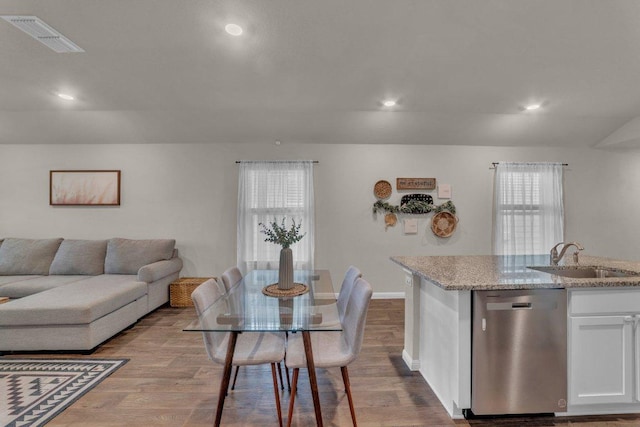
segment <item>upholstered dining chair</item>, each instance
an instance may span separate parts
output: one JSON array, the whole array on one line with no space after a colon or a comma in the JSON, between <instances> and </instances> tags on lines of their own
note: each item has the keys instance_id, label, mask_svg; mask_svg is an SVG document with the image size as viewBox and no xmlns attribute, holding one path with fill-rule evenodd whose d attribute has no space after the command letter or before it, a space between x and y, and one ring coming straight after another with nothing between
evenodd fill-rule
<instances>
[{"instance_id":1,"label":"upholstered dining chair","mask_svg":"<svg viewBox=\"0 0 640 427\"><path fill-rule=\"evenodd\" d=\"M235 266L233 266L224 271L222 275L222 281L227 292L234 285L242 280L243 276L240 270ZM239 371L239 366L236 366L231 385L230 389L234 391ZM279 362L277 365L277 370L282 390L284 390L284 384L282 374L281 365ZM290 383L288 370L286 374L287 383ZM290 385L288 387L289 391L291 390Z\"/></svg>"},{"instance_id":2,"label":"upholstered dining chair","mask_svg":"<svg viewBox=\"0 0 640 427\"><path fill-rule=\"evenodd\" d=\"M354 286L357 279L363 277L361 272L356 266L350 265L346 272L338 295L337 302L337 306L341 323L343 320L349 298L352 290Z\"/></svg>"},{"instance_id":3,"label":"upholstered dining chair","mask_svg":"<svg viewBox=\"0 0 640 427\"><path fill-rule=\"evenodd\" d=\"M234 285L240 281L243 277L241 271L235 266L233 266L224 271L222 275L222 281L227 292ZM234 390L239 370L239 366L236 366L231 386L231 390ZM278 363L278 369L280 373L280 366Z\"/></svg>"},{"instance_id":4,"label":"upholstered dining chair","mask_svg":"<svg viewBox=\"0 0 640 427\"><path fill-rule=\"evenodd\" d=\"M235 266L233 266L224 271L222 275L222 280L225 287L227 291L235 284L242 280L243 276L240 270Z\"/></svg>"},{"instance_id":5,"label":"upholstered dining chair","mask_svg":"<svg viewBox=\"0 0 640 427\"><path fill-rule=\"evenodd\" d=\"M348 300L356 280L362 276L361 270L352 265L348 267L341 285L336 303L337 307L337 317L336 314L336 310L327 306L320 305L317 309L318 313L322 314L322 323L327 326L335 325L339 325L342 323Z\"/></svg>"},{"instance_id":6,"label":"upholstered dining chair","mask_svg":"<svg viewBox=\"0 0 640 427\"><path fill-rule=\"evenodd\" d=\"M372 287L365 279L359 278L354 283L348 299L344 316L342 332L314 332L310 334L315 368L325 368L340 367L351 414L353 425L357 426L356 418L350 386L347 366L355 360L360 352L362 345L368 307L372 296ZM293 374L291 397L289 404L287 426L291 425L299 372L299 369L307 366L303 341L301 334L289 334L285 363L286 367L294 369Z\"/></svg>"},{"instance_id":7,"label":"upholstered dining chair","mask_svg":"<svg viewBox=\"0 0 640 427\"><path fill-rule=\"evenodd\" d=\"M276 364L283 360L285 353L285 337L284 333L251 332L238 335L233 356L233 365L237 366L250 365L259 365L269 363L271 367L275 398L279 424L282 427L282 418L280 400L276 376ZM203 327L207 328L209 322L214 323L217 315L228 311L226 304L213 305L214 312L203 317L202 313L224 294L216 279L209 279L194 290L191 296ZM230 336L229 332L203 332L205 348L210 359L215 362L224 365Z\"/></svg>"}]
</instances>

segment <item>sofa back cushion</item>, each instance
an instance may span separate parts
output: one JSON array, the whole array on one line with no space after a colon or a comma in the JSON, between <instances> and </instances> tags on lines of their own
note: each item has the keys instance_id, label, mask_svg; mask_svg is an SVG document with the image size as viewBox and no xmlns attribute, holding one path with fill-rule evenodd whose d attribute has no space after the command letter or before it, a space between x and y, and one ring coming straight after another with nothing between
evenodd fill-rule
<instances>
[{"instance_id":1,"label":"sofa back cushion","mask_svg":"<svg viewBox=\"0 0 640 427\"><path fill-rule=\"evenodd\" d=\"M5 238L0 247L0 275L47 275L57 250L63 240L62 238L50 239L29 239Z\"/></svg>"},{"instance_id":2,"label":"sofa back cushion","mask_svg":"<svg viewBox=\"0 0 640 427\"><path fill-rule=\"evenodd\" d=\"M107 247L107 240L79 240L65 239L60 245L49 270L49 275L98 275L103 274Z\"/></svg>"},{"instance_id":3,"label":"sofa back cushion","mask_svg":"<svg viewBox=\"0 0 640 427\"><path fill-rule=\"evenodd\" d=\"M135 240L117 238L113 238L108 241L105 263L105 273L110 274L137 274L141 267L158 261L171 259L175 244L175 240L171 239Z\"/></svg>"}]
</instances>

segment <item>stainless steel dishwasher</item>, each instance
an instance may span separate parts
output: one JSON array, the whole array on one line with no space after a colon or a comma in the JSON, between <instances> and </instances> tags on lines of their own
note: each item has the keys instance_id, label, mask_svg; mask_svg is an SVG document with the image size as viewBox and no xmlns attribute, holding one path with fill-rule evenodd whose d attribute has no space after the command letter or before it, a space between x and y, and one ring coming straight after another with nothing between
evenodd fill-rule
<instances>
[{"instance_id":1,"label":"stainless steel dishwasher","mask_svg":"<svg viewBox=\"0 0 640 427\"><path fill-rule=\"evenodd\" d=\"M523 414L561 412L566 411L567 387L567 294L565 289L539 289L535 290L473 291L472 379L471 409L474 415Z\"/></svg>"}]
</instances>

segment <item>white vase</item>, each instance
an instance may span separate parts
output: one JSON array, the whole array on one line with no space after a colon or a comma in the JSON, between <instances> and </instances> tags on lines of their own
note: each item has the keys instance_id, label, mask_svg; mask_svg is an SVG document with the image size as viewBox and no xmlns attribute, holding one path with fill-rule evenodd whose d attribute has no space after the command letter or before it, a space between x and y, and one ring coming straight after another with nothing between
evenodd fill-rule
<instances>
[{"instance_id":1,"label":"white vase","mask_svg":"<svg viewBox=\"0 0 640 427\"><path fill-rule=\"evenodd\" d=\"M278 289L291 289L293 286L293 256L291 248L284 248L280 250L279 272Z\"/></svg>"}]
</instances>

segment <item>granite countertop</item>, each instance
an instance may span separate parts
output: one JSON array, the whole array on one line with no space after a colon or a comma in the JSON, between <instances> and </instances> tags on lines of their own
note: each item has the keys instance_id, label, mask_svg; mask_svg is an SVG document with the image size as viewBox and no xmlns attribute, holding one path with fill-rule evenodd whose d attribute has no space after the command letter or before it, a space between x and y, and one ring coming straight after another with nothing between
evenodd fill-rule
<instances>
[{"instance_id":1,"label":"granite countertop","mask_svg":"<svg viewBox=\"0 0 640 427\"><path fill-rule=\"evenodd\" d=\"M426 279L445 290L478 290L511 289L566 288L640 286L640 262L625 261L601 257L590 256L581 254L577 265L572 262L570 256L559 264L561 268L572 269L582 266L595 266L639 273L639 277L573 278L560 276L527 268L537 266L550 266L549 255L509 256L395 256L390 258L393 262Z\"/></svg>"}]
</instances>

